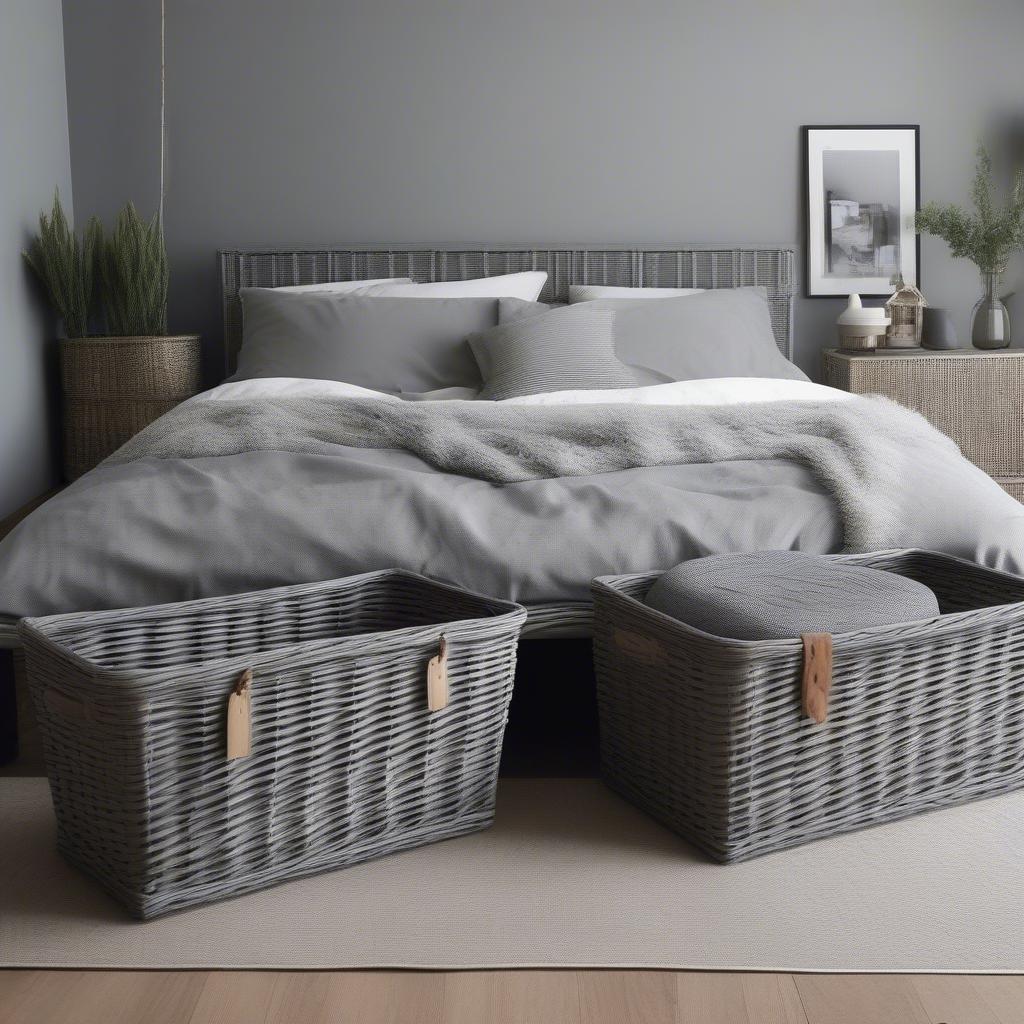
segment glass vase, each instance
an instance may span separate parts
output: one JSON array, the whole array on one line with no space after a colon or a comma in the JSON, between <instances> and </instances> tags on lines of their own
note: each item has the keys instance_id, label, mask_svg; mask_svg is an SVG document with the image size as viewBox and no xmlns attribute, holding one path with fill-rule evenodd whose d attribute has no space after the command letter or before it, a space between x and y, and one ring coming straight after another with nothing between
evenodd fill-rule
<instances>
[{"instance_id":1,"label":"glass vase","mask_svg":"<svg viewBox=\"0 0 1024 1024\"><path fill-rule=\"evenodd\" d=\"M999 349L1008 347L1011 341L1009 315L1006 307L999 298L997 293L1000 276L999 272L982 272L983 294L972 310L971 337L973 346L979 349Z\"/></svg>"}]
</instances>

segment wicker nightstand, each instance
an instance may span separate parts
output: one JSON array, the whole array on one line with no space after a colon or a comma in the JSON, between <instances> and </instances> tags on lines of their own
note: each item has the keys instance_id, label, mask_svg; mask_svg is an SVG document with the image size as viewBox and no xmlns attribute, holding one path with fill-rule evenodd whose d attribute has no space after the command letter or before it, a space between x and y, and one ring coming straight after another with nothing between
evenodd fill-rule
<instances>
[{"instance_id":1,"label":"wicker nightstand","mask_svg":"<svg viewBox=\"0 0 1024 1024\"><path fill-rule=\"evenodd\" d=\"M827 350L823 355L824 383L856 394L872 393L885 395L924 414L931 423L955 440L965 456L990 475L1015 498L1024 501L1024 348L987 352L972 349L941 351L915 349L864 354Z\"/></svg>"}]
</instances>

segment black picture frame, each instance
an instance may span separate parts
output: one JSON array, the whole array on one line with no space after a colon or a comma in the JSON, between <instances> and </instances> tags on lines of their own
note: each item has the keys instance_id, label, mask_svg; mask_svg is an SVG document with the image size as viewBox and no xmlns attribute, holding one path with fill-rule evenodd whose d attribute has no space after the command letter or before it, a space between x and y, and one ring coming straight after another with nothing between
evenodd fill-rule
<instances>
[{"instance_id":1,"label":"black picture frame","mask_svg":"<svg viewBox=\"0 0 1024 1024\"><path fill-rule=\"evenodd\" d=\"M804 273L803 292L806 298L838 298L857 291L863 298L888 298L894 289L890 286L878 287L879 278L856 277L832 277L828 284L823 286L821 268L825 252L831 252L831 218L825 216L824 204L817 218L811 208L812 201L816 206L820 195L823 203L826 192L824 181L812 182L812 133L912 133L912 173L909 177L913 190L911 207L915 213L921 208L920 124L810 124L801 126L802 219L803 223ZM921 288L921 254L920 237L915 231L913 235L913 266L905 259L907 247L901 243L899 269L907 283ZM904 207L901 202L900 211L902 217ZM901 164L900 170L902 182L903 168Z\"/></svg>"}]
</instances>

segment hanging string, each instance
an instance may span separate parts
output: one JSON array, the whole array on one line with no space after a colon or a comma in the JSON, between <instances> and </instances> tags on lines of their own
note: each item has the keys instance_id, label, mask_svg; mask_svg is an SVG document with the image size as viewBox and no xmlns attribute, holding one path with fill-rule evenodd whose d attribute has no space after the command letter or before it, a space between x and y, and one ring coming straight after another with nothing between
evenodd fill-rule
<instances>
[{"instance_id":1,"label":"hanging string","mask_svg":"<svg viewBox=\"0 0 1024 1024\"><path fill-rule=\"evenodd\" d=\"M165 189L166 118L165 113L165 0L161 0L160 9L160 83L161 87L160 110L160 172L158 218L161 233L163 230L163 220Z\"/></svg>"}]
</instances>

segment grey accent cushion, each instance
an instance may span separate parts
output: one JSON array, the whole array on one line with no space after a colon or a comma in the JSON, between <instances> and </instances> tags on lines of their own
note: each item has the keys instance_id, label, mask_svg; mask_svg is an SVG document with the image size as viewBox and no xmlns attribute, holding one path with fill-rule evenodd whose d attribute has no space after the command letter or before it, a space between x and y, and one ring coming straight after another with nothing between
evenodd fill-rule
<instances>
[{"instance_id":1,"label":"grey accent cushion","mask_svg":"<svg viewBox=\"0 0 1024 1024\"><path fill-rule=\"evenodd\" d=\"M470 338L469 343L485 383L479 398L497 400L553 391L636 387L636 383L628 368L615 357L613 345L613 310L566 306L541 316L529 317L504 324Z\"/></svg>"},{"instance_id":2,"label":"grey accent cushion","mask_svg":"<svg viewBox=\"0 0 1024 1024\"><path fill-rule=\"evenodd\" d=\"M551 304L527 301L513 298L501 298L499 302L499 325L542 315L559 308L564 308L565 304ZM646 386L670 382L673 378L641 366L628 365L635 386ZM595 308L618 308L610 303L599 305L596 301L585 305Z\"/></svg>"},{"instance_id":3,"label":"grey accent cushion","mask_svg":"<svg viewBox=\"0 0 1024 1024\"><path fill-rule=\"evenodd\" d=\"M338 380L381 391L421 393L448 387L479 388L481 382L476 362L466 342L467 336L497 324L497 298L428 298L384 297L318 292L281 294L275 289L245 288L240 291L243 309L243 340L235 380L263 377L295 377Z\"/></svg>"},{"instance_id":4,"label":"grey accent cushion","mask_svg":"<svg viewBox=\"0 0 1024 1024\"><path fill-rule=\"evenodd\" d=\"M810 632L842 633L865 628L932 618L941 614L936 597L926 585L897 574L792 551L769 551L713 555L685 562L664 573L645 595L645 604L708 634L742 640L791 639Z\"/></svg>"}]
</instances>

